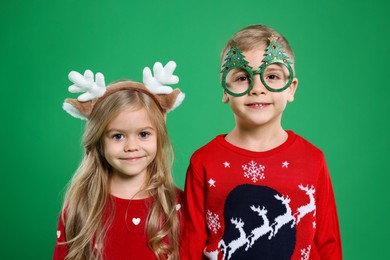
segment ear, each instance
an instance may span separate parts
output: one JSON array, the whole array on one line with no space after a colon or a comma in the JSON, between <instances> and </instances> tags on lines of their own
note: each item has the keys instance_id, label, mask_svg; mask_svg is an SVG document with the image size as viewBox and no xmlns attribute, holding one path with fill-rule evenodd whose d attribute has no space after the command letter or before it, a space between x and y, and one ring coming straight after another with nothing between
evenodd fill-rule
<instances>
[{"instance_id":1,"label":"ear","mask_svg":"<svg viewBox=\"0 0 390 260\"><path fill-rule=\"evenodd\" d=\"M227 95L226 91L223 92L222 102L225 104L226 104L230 101L229 98L228 93Z\"/></svg>"},{"instance_id":2,"label":"ear","mask_svg":"<svg viewBox=\"0 0 390 260\"><path fill-rule=\"evenodd\" d=\"M298 79L296 78L294 78L289 88L287 89L288 93L287 101L289 102L293 102L294 100L294 96L298 86Z\"/></svg>"}]
</instances>

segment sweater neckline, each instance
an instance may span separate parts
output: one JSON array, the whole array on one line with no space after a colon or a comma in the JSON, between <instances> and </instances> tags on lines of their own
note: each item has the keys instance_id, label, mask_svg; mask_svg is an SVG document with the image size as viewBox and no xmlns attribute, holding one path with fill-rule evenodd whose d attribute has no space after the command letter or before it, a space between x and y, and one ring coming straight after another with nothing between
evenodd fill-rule
<instances>
[{"instance_id":1,"label":"sweater neckline","mask_svg":"<svg viewBox=\"0 0 390 260\"><path fill-rule=\"evenodd\" d=\"M269 156L279 152L287 148L294 142L296 138L296 134L292 131L290 130L285 131L288 133L288 137L286 141L280 145L272 149L265 151L261 151L261 152L249 150L236 146L228 142L225 138L227 134L223 134L216 136L216 140L219 144L232 151L246 156L263 157Z\"/></svg>"},{"instance_id":2,"label":"sweater neckline","mask_svg":"<svg viewBox=\"0 0 390 260\"><path fill-rule=\"evenodd\" d=\"M147 202L152 200L153 198L153 196L147 197L148 198L136 199L128 199L117 197L113 195L110 196L114 199L114 200L116 204L126 204L130 202L133 204L145 204Z\"/></svg>"}]
</instances>

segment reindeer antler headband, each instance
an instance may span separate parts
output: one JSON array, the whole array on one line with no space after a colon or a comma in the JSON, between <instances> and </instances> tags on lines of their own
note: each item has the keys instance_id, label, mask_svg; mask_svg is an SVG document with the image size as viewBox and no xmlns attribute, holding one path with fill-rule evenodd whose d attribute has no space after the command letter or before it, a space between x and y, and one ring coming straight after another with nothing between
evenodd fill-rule
<instances>
[{"instance_id":1,"label":"reindeer antler headband","mask_svg":"<svg viewBox=\"0 0 390 260\"><path fill-rule=\"evenodd\" d=\"M159 106L163 113L166 113L173 110L181 104L185 96L178 88L173 90L172 87L166 86L164 84L177 84L179 81L179 77L173 74L177 64L173 61L169 61L164 68L160 62L156 62L153 67L154 78L149 67L145 67L143 71L143 84L141 83L129 81L122 81L113 83L106 87L104 77L102 73L96 73L95 80L92 71L86 70L83 75L75 71L71 71L68 76L69 80L73 82L73 85L69 86L68 90L72 93L84 92L83 94L79 95L77 99L66 99L63 104L63 109L74 117L87 120L95 105L109 95L121 90L130 89L142 92L152 97Z\"/></svg>"}]
</instances>

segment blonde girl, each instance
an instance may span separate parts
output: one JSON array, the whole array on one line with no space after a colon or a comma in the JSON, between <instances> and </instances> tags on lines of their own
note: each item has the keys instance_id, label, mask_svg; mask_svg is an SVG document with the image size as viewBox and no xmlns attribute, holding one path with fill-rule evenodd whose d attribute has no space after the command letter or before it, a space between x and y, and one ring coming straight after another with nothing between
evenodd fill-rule
<instances>
[{"instance_id":1,"label":"blonde girl","mask_svg":"<svg viewBox=\"0 0 390 260\"><path fill-rule=\"evenodd\" d=\"M185 96L179 89L173 90L169 87L161 85L177 83L178 78L172 74L176 64L170 61L164 68L160 63L155 63L155 78L147 67L144 71L144 81L146 85L126 80L113 83L105 88L103 75L98 73L94 83L92 72L86 71L84 75L71 71L69 78L74 84L68 89L72 92L85 91L76 99L65 99L64 109L73 116L87 120L83 143L85 152L83 160L73 177L66 194L57 232L57 239L53 259L178 259L181 198L182 193L174 184L171 174L171 167L173 159L173 151L167 132L165 120L166 112L178 106Z\"/></svg>"}]
</instances>

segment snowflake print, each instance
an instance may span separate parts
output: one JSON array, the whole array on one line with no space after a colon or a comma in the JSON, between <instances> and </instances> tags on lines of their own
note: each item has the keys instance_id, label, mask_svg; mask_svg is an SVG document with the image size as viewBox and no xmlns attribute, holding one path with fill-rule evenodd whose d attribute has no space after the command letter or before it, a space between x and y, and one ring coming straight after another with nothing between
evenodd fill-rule
<instances>
[{"instance_id":1,"label":"snowflake print","mask_svg":"<svg viewBox=\"0 0 390 260\"><path fill-rule=\"evenodd\" d=\"M249 164L243 165L242 166L243 170L245 171L244 173L244 177L249 178L255 183L259 180L265 178L264 172L265 168L265 166L259 164L258 166L257 163L252 160Z\"/></svg>"},{"instance_id":2,"label":"snowflake print","mask_svg":"<svg viewBox=\"0 0 390 260\"><path fill-rule=\"evenodd\" d=\"M301 249L301 260L309 260L310 253L311 247L311 246L310 244L307 248Z\"/></svg>"},{"instance_id":3,"label":"snowflake print","mask_svg":"<svg viewBox=\"0 0 390 260\"><path fill-rule=\"evenodd\" d=\"M213 213L209 210L208 209L206 219L208 228L213 232L216 234L221 227L218 214Z\"/></svg>"}]
</instances>

